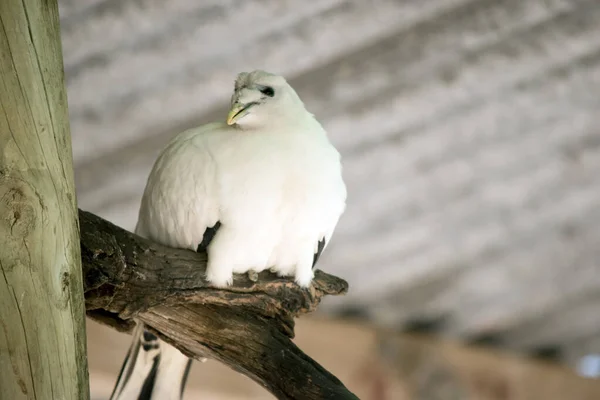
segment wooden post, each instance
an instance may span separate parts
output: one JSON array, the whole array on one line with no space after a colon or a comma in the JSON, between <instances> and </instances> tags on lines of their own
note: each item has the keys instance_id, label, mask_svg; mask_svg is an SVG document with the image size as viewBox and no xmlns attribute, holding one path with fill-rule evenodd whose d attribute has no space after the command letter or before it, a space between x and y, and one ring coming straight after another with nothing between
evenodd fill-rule
<instances>
[{"instance_id":1,"label":"wooden post","mask_svg":"<svg viewBox=\"0 0 600 400\"><path fill-rule=\"evenodd\" d=\"M57 0L0 0L0 399L53 399L76 400L89 398L85 327L77 208L75 196L71 145L59 26Z\"/></svg>"}]
</instances>

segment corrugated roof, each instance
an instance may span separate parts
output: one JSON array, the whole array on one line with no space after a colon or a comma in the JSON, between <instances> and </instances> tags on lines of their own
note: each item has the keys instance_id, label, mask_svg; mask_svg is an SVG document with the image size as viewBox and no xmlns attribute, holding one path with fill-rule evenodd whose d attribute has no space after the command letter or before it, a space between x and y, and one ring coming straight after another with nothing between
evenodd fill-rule
<instances>
[{"instance_id":1,"label":"corrugated roof","mask_svg":"<svg viewBox=\"0 0 600 400\"><path fill-rule=\"evenodd\" d=\"M319 266L350 281L350 295L324 303L323 313L352 308L383 324L400 327L414 320L436 321L441 334L467 338L492 336L510 348L528 352L546 346L560 348L568 361L590 351L600 351L600 227L600 4L596 1L538 0L470 0L372 1L314 0L310 2L271 0L206 1L100 0L60 1L64 53L80 206L132 230L146 177L157 153L171 136L190 126L224 117L236 72L261 68L285 75L326 128L342 154L349 193L348 208Z\"/></svg>"}]
</instances>

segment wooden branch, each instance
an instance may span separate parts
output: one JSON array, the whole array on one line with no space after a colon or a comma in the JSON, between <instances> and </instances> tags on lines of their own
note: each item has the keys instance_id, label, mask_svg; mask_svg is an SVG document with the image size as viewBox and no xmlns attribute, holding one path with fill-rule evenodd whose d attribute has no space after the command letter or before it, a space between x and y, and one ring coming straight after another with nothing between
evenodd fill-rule
<instances>
[{"instance_id":1,"label":"wooden branch","mask_svg":"<svg viewBox=\"0 0 600 400\"><path fill-rule=\"evenodd\" d=\"M384 400L433 399L522 400L532 399L555 400L587 400L600 399L600 380L581 377L569 366L502 352L498 350L472 346L441 338L395 332L372 325L363 321L333 320L329 318L300 318L296 323L297 338L295 342L309 354L317 356L320 362L344 381L359 398ZM96 380L92 397L107 398L113 381L107 377L119 370L122 360L113 357L114 352L124 353L129 343L128 338L90 321L87 329L91 380ZM265 399L264 391L254 388L252 383L218 367L210 370L192 368L187 381L186 399L217 397L221 399ZM114 351L106 352L106 347L111 347Z\"/></svg>"},{"instance_id":2,"label":"wooden branch","mask_svg":"<svg viewBox=\"0 0 600 400\"><path fill-rule=\"evenodd\" d=\"M218 360L253 379L281 399L358 399L341 382L293 344L294 317L314 310L324 295L337 295L347 292L347 282L317 270L311 289L301 289L289 279L280 278L268 272L261 273L255 283L245 275L235 275L233 287L225 289L212 288L205 280L206 255L159 245L124 230L90 213L80 210L81 245L87 316L121 331L130 331L134 325L133 317L147 324L163 339L193 358L211 357Z\"/></svg>"}]
</instances>

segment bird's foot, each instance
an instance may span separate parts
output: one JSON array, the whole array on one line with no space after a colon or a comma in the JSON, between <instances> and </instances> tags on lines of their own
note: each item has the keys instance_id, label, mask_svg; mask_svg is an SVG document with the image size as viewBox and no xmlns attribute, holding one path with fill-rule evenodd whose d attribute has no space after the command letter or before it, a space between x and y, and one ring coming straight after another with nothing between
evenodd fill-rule
<instances>
[{"instance_id":1,"label":"bird's foot","mask_svg":"<svg viewBox=\"0 0 600 400\"><path fill-rule=\"evenodd\" d=\"M282 267L272 267L268 270L272 273L275 274L279 277L289 277L294 275L294 268Z\"/></svg>"},{"instance_id":2,"label":"bird's foot","mask_svg":"<svg viewBox=\"0 0 600 400\"><path fill-rule=\"evenodd\" d=\"M231 285L233 282L233 274L231 270L227 270L218 268L207 268L206 278L212 286L219 288L224 288Z\"/></svg>"},{"instance_id":3,"label":"bird's foot","mask_svg":"<svg viewBox=\"0 0 600 400\"><path fill-rule=\"evenodd\" d=\"M247 275L250 281L255 282L259 281L258 280L258 273L254 270L249 270L247 273Z\"/></svg>"},{"instance_id":4,"label":"bird's foot","mask_svg":"<svg viewBox=\"0 0 600 400\"><path fill-rule=\"evenodd\" d=\"M312 269L297 269L296 272L295 277L295 281L300 287L304 288L308 288L311 284L314 277L314 273Z\"/></svg>"},{"instance_id":5,"label":"bird's foot","mask_svg":"<svg viewBox=\"0 0 600 400\"><path fill-rule=\"evenodd\" d=\"M292 269L286 269L282 270L276 271L276 273L278 277L289 277L294 276L294 270Z\"/></svg>"}]
</instances>

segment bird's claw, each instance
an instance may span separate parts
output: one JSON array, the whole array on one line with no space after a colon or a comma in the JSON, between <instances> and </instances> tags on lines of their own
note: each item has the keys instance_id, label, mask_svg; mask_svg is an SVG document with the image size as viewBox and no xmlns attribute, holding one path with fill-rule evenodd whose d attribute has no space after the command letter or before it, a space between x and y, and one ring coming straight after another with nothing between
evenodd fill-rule
<instances>
[{"instance_id":1,"label":"bird's claw","mask_svg":"<svg viewBox=\"0 0 600 400\"><path fill-rule=\"evenodd\" d=\"M247 273L249 280L253 282L257 282L258 280L258 274L257 272L253 270L249 270Z\"/></svg>"}]
</instances>

